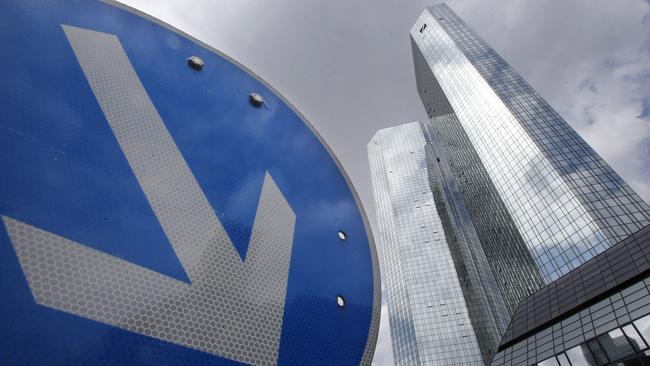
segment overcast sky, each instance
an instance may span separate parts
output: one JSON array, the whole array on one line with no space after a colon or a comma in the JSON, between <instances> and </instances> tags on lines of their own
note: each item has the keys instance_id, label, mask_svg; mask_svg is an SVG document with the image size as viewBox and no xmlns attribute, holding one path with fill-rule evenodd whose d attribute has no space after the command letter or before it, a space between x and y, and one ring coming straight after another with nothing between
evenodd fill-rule
<instances>
[{"instance_id":1,"label":"overcast sky","mask_svg":"<svg viewBox=\"0 0 650 366\"><path fill-rule=\"evenodd\" d=\"M378 129L427 118L416 91L408 32L423 8L438 2L414 0L192 0L120 0L169 23L222 51L247 66L281 92L310 120L338 156L358 191L370 220L375 221L366 150L366 144ZM650 200L650 3L646 0L452 0L446 2L490 43L646 200ZM393 365L386 309L383 305L380 333L374 365Z\"/></svg>"}]
</instances>

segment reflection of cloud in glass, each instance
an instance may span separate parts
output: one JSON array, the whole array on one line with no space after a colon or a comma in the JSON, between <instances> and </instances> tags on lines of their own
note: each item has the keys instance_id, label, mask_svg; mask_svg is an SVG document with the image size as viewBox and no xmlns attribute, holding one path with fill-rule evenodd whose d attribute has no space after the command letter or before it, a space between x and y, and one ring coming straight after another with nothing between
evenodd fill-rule
<instances>
[{"instance_id":1,"label":"reflection of cloud in glass","mask_svg":"<svg viewBox=\"0 0 650 366\"><path fill-rule=\"evenodd\" d=\"M525 130L448 35L428 12L424 12L420 19L431 25L427 37L413 37L424 55L485 168L547 281L552 280L574 268L575 264L608 246L609 242L578 199L566 184ZM511 82L509 75L500 81L506 83ZM479 58L481 53L477 52L474 56ZM563 221L568 224L560 226Z\"/></svg>"},{"instance_id":2,"label":"reflection of cloud in glass","mask_svg":"<svg viewBox=\"0 0 650 366\"><path fill-rule=\"evenodd\" d=\"M368 145L377 215L380 246L389 312L395 362L447 363L454 359L461 364L480 363L483 359L472 324L468 307L443 228L429 182L425 147L426 143L419 123L415 122L379 131Z\"/></svg>"},{"instance_id":3,"label":"reflection of cloud in glass","mask_svg":"<svg viewBox=\"0 0 650 366\"><path fill-rule=\"evenodd\" d=\"M450 249L472 320L474 328L486 358L491 358L491 353L497 347L510 319L507 307L478 236L463 199L444 154L440 152L440 144L430 124L424 122L421 126L427 142L425 149L429 182L436 204L437 212L442 222L447 243Z\"/></svg>"}]
</instances>

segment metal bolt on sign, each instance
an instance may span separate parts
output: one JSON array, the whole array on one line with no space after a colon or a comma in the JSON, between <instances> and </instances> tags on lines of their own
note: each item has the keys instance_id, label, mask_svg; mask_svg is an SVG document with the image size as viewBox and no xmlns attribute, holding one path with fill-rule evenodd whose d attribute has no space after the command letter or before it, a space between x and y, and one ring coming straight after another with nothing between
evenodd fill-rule
<instances>
[{"instance_id":1,"label":"metal bolt on sign","mask_svg":"<svg viewBox=\"0 0 650 366\"><path fill-rule=\"evenodd\" d=\"M347 238L347 234L343 231L338 231L338 236L341 241L345 241Z\"/></svg>"},{"instance_id":2,"label":"metal bolt on sign","mask_svg":"<svg viewBox=\"0 0 650 366\"><path fill-rule=\"evenodd\" d=\"M345 307L345 298L343 296L339 295L338 295L336 299L337 301L337 306L341 308Z\"/></svg>"},{"instance_id":3,"label":"metal bolt on sign","mask_svg":"<svg viewBox=\"0 0 650 366\"><path fill-rule=\"evenodd\" d=\"M204 63L203 59L197 56L190 56L187 60L188 65L192 68L198 71L202 70Z\"/></svg>"},{"instance_id":4,"label":"metal bolt on sign","mask_svg":"<svg viewBox=\"0 0 650 366\"><path fill-rule=\"evenodd\" d=\"M264 104L264 100L262 96L259 94L255 93L251 93L249 96L249 99L252 104L256 107L260 107Z\"/></svg>"}]
</instances>

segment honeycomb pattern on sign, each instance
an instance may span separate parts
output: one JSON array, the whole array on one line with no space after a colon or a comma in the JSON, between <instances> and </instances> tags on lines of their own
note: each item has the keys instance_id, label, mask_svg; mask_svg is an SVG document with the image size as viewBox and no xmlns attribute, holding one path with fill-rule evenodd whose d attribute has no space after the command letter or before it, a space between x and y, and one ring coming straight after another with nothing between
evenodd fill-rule
<instances>
[{"instance_id":1,"label":"honeycomb pattern on sign","mask_svg":"<svg viewBox=\"0 0 650 366\"><path fill-rule=\"evenodd\" d=\"M162 340L250 364L273 364L277 361L295 222L295 214L269 174L265 177L246 258L242 261L148 96L116 36L64 25L64 30L94 94L134 174L190 280L189 284L104 253L6 216L2 217L36 302L43 305Z\"/></svg>"}]
</instances>

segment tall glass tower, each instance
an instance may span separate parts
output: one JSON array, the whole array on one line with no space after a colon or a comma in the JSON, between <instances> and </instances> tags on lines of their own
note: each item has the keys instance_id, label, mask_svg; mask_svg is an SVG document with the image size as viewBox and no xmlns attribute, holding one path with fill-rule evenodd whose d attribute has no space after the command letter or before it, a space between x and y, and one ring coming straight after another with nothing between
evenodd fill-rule
<instances>
[{"instance_id":1,"label":"tall glass tower","mask_svg":"<svg viewBox=\"0 0 650 366\"><path fill-rule=\"evenodd\" d=\"M425 10L410 30L418 90L453 175L460 188L477 232L507 304L512 311L520 300L542 284L551 282L649 223L650 208L595 151L492 49L447 6L443 4Z\"/></svg>"},{"instance_id":2,"label":"tall glass tower","mask_svg":"<svg viewBox=\"0 0 650 366\"><path fill-rule=\"evenodd\" d=\"M447 6L443 4L425 9L410 31L418 91L430 119L429 123L407 125L380 131L368 145L377 212L380 244L385 271L391 329L397 365L414 359L424 364L469 364L478 359L489 360L508 322L521 300L567 273L650 223L650 208L556 112L492 49ZM435 305L450 298L465 311L472 324L471 335L455 340L457 348L432 346L429 340L421 341L419 337L441 338L452 332L447 313ZM414 200L418 190L431 197L433 210L429 212ZM452 357L472 353L458 350L475 349L477 343L482 356L463 362ZM441 224L429 232L427 228L426 219ZM434 291L444 286L446 298ZM436 236L440 239L440 246L430 245ZM408 138L400 137L404 129L409 129ZM422 189L425 175L429 191ZM403 187L410 187L408 193L402 192ZM430 356L438 351L442 356Z\"/></svg>"},{"instance_id":3,"label":"tall glass tower","mask_svg":"<svg viewBox=\"0 0 650 366\"><path fill-rule=\"evenodd\" d=\"M505 305L462 201L457 201L458 189L452 180L446 179L450 174L435 156L430 126L415 122L378 131L368 145L368 149L377 215L383 273L387 286L387 298L395 363L399 365L419 365L423 364L458 365L481 364L489 360L509 319ZM483 353L480 344L492 345L491 349Z\"/></svg>"},{"instance_id":4,"label":"tall glass tower","mask_svg":"<svg viewBox=\"0 0 650 366\"><path fill-rule=\"evenodd\" d=\"M509 313L464 202L458 185L454 180L445 156L438 151L440 146L430 124L415 122L378 131L368 146L384 272L388 289L387 296L395 362L400 365L438 364L451 365L481 364L490 360L509 320Z\"/></svg>"}]
</instances>

